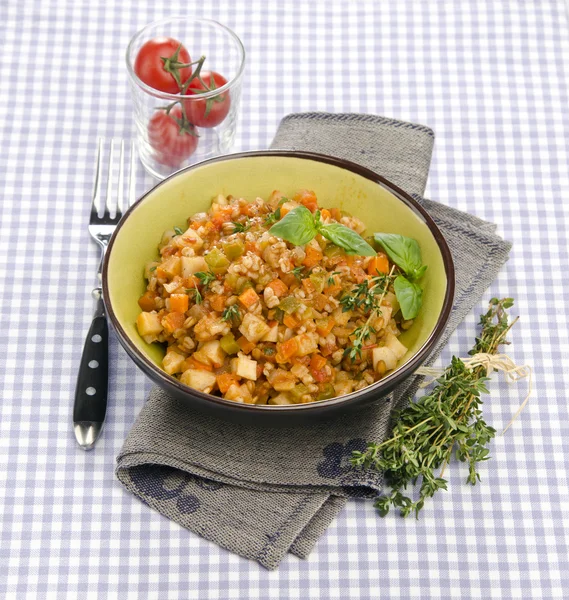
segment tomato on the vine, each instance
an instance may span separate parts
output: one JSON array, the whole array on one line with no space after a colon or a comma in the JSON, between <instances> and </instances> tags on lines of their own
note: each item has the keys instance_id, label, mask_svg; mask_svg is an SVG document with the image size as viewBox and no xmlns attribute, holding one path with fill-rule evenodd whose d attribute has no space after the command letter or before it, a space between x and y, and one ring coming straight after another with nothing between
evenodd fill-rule
<instances>
[{"instance_id":1,"label":"tomato on the vine","mask_svg":"<svg viewBox=\"0 0 569 600\"><path fill-rule=\"evenodd\" d=\"M193 125L185 120L180 106L175 106L168 115L165 111L158 111L151 119L148 126L148 134L150 143L155 151L155 159L162 164L171 167L178 167L195 152L199 139Z\"/></svg>"},{"instance_id":2,"label":"tomato on the vine","mask_svg":"<svg viewBox=\"0 0 569 600\"><path fill-rule=\"evenodd\" d=\"M134 70L137 76L150 87L166 93L177 94L184 83L192 75L192 66L186 66L192 61L186 48L177 40L167 37L157 37L146 42L140 49L135 59Z\"/></svg>"},{"instance_id":3,"label":"tomato on the vine","mask_svg":"<svg viewBox=\"0 0 569 600\"><path fill-rule=\"evenodd\" d=\"M201 100L194 98L202 93L212 91L221 87L227 83L227 80L220 74L214 71L200 73L205 86L197 77L190 82L186 94L195 97L185 103L186 112L190 121L195 125L200 127L209 128L219 125L226 117L229 111L231 103L229 90L214 97Z\"/></svg>"}]
</instances>

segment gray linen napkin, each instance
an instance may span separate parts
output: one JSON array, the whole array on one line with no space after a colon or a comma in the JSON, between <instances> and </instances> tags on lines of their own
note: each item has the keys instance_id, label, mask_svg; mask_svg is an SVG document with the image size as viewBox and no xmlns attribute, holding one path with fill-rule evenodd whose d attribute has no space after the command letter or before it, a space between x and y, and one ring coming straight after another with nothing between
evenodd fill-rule
<instances>
[{"instance_id":1,"label":"gray linen napkin","mask_svg":"<svg viewBox=\"0 0 569 600\"><path fill-rule=\"evenodd\" d=\"M127 438L117 461L117 476L125 487L154 509L187 528L231 551L254 560L269 569L276 568L287 551L304 558L350 497L373 497L381 491L382 479L378 473L351 470L348 460L353 450L363 450L369 440L381 441L386 435L393 407L407 401L416 390L420 378L413 376L391 395L360 411L319 424L274 429L231 424L187 409L158 389L154 389ZM426 363L432 363L458 324L479 300L507 259L510 244L494 234L495 226L470 215L422 198L427 178L434 139L434 133L428 127L370 115L305 113L289 115L281 123L271 148L319 151L358 162L384 176L420 200L444 233L455 260L457 286L452 315L444 335Z\"/></svg>"}]
</instances>

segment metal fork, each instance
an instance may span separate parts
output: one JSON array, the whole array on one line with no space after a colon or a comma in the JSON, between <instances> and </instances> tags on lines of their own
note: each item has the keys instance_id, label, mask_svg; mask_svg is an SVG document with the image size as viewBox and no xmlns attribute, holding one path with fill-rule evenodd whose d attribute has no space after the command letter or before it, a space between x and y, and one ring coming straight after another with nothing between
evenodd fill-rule
<instances>
[{"instance_id":1,"label":"metal fork","mask_svg":"<svg viewBox=\"0 0 569 600\"><path fill-rule=\"evenodd\" d=\"M91 291L95 302L95 311L85 342L76 385L73 418L75 437L80 447L85 450L92 449L102 430L106 413L108 385L108 327L102 295L102 271L105 252L114 231L123 215L124 195L124 140L120 141L119 167L115 216L111 217L113 206L112 200L114 184L112 175L116 152L115 140L111 140L108 164L107 189L104 210L101 217L101 168L103 140L99 138L94 189L88 231L101 248L101 257L97 275L99 284ZM128 204L132 205L135 200L135 168L136 160L134 142L132 142L128 188Z\"/></svg>"}]
</instances>

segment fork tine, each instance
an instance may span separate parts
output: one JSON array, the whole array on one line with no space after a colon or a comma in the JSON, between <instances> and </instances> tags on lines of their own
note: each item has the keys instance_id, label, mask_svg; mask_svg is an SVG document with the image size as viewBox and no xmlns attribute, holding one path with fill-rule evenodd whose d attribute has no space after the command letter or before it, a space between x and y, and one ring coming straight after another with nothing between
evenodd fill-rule
<instances>
[{"instance_id":1,"label":"fork tine","mask_svg":"<svg viewBox=\"0 0 569 600\"><path fill-rule=\"evenodd\" d=\"M129 185L129 206L131 206L135 203L136 199L136 183L135 179L136 163L136 148L134 140L131 143L131 158L130 162Z\"/></svg>"},{"instance_id":2,"label":"fork tine","mask_svg":"<svg viewBox=\"0 0 569 600\"><path fill-rule=\"evenodd\" d=\"M92 209L91 207L92 212L99 213L101 208L100 199L101 201L100 192L100 170L102 155L102 149L103 141L101 137L99 137L98 142L98 147L96 169L94 187L93 192Z\"/></svg>"},{"instance_id":3,"label":"fork tine","mask_svg":"<svg viewBox=\"0 0 569 600\"><path fill-rule=\"evenodd\" d=\"M120 146L119 170L118 183L117 205L116 210L116 218L119 219L121 218L123 211L124 185L124 140L121 139Z\"/></svg>"},{"instance_id":4,"label":"fork tine","mask_svg":"<svg viewBox=\"0 0 569 600\"><path fill-rule=\"evenodd\" d=\"M106 204L105 206L104 217L109 218L112 206L112 173L114 161L114 138L111 139L110 148L108 166Z\"/></svg>"}]
</instances>

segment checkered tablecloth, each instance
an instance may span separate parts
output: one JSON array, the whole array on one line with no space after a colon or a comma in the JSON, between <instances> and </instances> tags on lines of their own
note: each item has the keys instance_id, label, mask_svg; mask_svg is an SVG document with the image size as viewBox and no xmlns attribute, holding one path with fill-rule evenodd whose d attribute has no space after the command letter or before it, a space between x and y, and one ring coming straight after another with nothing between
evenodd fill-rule
<instances>
[{"instance_id":1,"label":"checkered tablecloth","mask_svg":"<svg viewBox=\"0 0 569 600\"><path fill-rule=\"evenodd\" d=\"M236 150L266 148L282 115L307 110L368 112L424 123L438 134L427 196L496 222L500 232L514 243L511 259L487 295L514 296L520 317L510 351L517 362L534 364L534 390L530 405L513 428L492 443L492 460L481 467L482 485L464 486L466 467L454 465L448 472L451 487L426 506L419 521L378 517L370 503L351 501L305 562L290 555L275 573L224 551L153 512L122 488L114 476L114 460L149 390L149 384L112 338L110 403L104 435L92 453L78 450L71 429L71 406L78 363L90 317L97 253L86 232L97 136L131 138L132 125L123 54L131 34L147 22L203 4L84 0L0 1L0 269L1 343L0 458L0 597L203 598L567 598L569 585L568 448L569 335L567 282L569 219L569 31L564 0L319 2L211 1L199 12L229 25L242 38L249 55ZM495 382L485 408L488 420L499 429L510 420L526 389ZM458 328L440 363L471 346L482 305ZM138 193L153 184L139 167Z\"/></svg>"}]
</instances>

